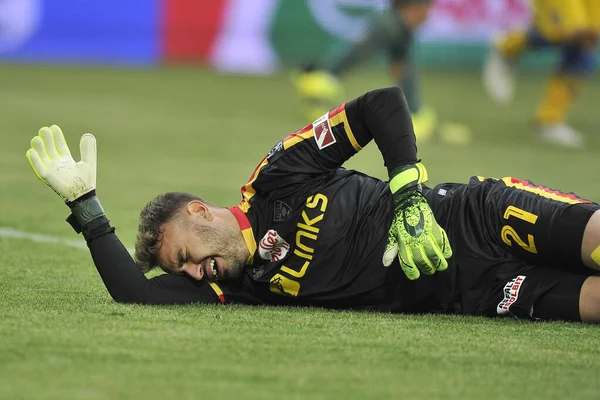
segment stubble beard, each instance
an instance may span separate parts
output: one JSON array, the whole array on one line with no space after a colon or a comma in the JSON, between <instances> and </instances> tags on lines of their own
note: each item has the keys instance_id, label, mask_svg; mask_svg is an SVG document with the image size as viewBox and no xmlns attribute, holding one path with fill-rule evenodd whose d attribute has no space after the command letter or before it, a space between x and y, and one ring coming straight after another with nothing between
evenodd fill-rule
<instances>
[{"instance_id":1,"label":"stubble beard","mask_svg":"<svg viewBox=\"0 0 600 400\"><path fill-rule=\"evenodd\" d=\"M195 232L202 240L211 251L212 253L221 257L226 260L230 267L220 279L232 279L240 277L242 275L246 260L246 255L247 249L244 241L239 240L240 231L226 227L216 228L196 224L193 228Z\"/></svg>"}]
</instances>

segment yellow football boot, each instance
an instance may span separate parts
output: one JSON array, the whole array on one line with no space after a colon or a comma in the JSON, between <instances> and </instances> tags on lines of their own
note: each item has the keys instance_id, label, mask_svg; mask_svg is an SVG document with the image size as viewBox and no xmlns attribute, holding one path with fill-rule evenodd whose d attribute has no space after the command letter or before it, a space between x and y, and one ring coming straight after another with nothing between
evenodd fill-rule
<instances>
[{"instance_id":1,"label":"yellow football boot","mask_svg":"<svg viewBox=\"0 0 600 400\"><path fill-rule=\"evenodd\" d=\"M462 146L470 144L473 140L473 136L472 131L470 127L464 124L456 122L445 122L440 124L437 133L439 137L439 141L445 144L455 145Z\"/></svg>"},{"instance_id":2,"label":"yellow football boot","mask_svg":"<svg viewBox=\"0 0 600 400\"><path fill-rule=\"evenodd\" d=\"M343 89L338 79L324 70L312 70L299 73L295 80L295 85L303 104L303 112L306 119L307 123L311 123L320 117L332 108L336 107L343 102Z\"/></svg>"},{"instance_id":3,"label":"yellow football boot","mask_svg":"<svg viewBox=\"0 0 600 400\"><path fill-rule=\"evenodd\" d=\"M437 113L430 107L422 106L418 112L412 114L412 118L415 135L418 143L422 143L431 140L437 127L438 119Z\"/></svg>"}]
</instances>

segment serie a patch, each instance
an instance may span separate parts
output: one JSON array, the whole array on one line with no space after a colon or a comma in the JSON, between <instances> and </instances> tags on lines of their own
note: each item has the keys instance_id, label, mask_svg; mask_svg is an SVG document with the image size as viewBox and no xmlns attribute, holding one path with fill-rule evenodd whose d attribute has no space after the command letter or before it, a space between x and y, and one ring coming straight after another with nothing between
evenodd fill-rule
<instances>
[{"instance_id":1,"label":"serie a patch","mask_svg":"<svg viewBox=\"0 0 600 400\"><path fill-rule=\"evenodd\" d=\"M323 149L337 142L331 128L329 120L329 113L327 113L321 117L313 122L313 127L315 140L319 149Z\"/></svg>"}]
</instances>

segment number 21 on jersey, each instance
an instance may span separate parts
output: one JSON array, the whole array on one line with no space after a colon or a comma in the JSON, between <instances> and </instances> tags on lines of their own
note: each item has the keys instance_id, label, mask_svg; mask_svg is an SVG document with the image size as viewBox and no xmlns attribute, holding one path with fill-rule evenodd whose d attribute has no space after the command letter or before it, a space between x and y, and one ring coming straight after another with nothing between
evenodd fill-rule
<instances>
[{"instance_id":1,"label":"number 21 on jersey","mask_svg":"<svg viewBox=\"0 0 600 400\"><path fill-rule=\"evenodd\" d=\"M534 236L531 234L527 234L527 242L518 234L514 228L509 225L503 225L501 232L501 238L508 246L512 246L513 242L518 244L523 249L534 254L538 253L535 243ZM516 218L531 224L533 225L537 222L538 216L534 214L518 208L514 206L509 206L505 211L503 217L507 221L512 218Z\"/></svg>"}]
</instances>

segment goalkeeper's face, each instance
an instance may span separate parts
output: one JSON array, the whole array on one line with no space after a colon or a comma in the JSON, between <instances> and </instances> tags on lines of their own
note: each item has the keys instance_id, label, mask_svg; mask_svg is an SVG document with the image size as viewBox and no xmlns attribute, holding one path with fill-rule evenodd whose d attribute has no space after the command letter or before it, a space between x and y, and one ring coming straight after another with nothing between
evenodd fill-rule
<instances>
[{"instance_id":1,"label":"goalkeeper's face","mask_svg":"<svg viewBox=\"0 0 600 400\"><path fill-rule=\"evenodd\" d=\"M163 232L158 256L160 264L166 270L181 274L186 274L197 280L206 280L213 281L241 277L245 263L249 256L249 252L237 225L230 224L228 220L222 216L220 210L212 210L202 205L196 210L192 204L191 212L187 210L174 220L163 225Z\"/></svg>"}]
</instances>

